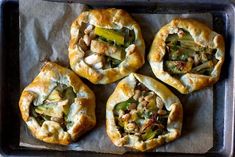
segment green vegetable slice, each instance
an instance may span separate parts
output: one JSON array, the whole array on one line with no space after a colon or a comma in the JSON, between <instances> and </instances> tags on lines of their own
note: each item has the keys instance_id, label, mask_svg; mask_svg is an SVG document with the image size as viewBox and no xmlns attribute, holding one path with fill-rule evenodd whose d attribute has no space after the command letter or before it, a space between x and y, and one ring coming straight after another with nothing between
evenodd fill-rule
<instances>
[{"instance_id":1,"label":"green vegetable slice","mask_svg":"<svg viewBox=\"0 0 235 157\"><path fill-rule=\"evenodd\" d=\"M132 44L135 40L135 34L133 30L129 30L129 28L126 32L125 30L125 45L123 46L127 47Z\"/></svg>"},{"instance_id":2,"label":"green vegetable slice","mask_svg":"<svg viewBox=\"0 0 235 157\"><path fill-rule=\"evenodd\" d=\"M115 106L115 111L118 112L119 110L123 110L123 111L128 109L128 108L131 103L135 103L137 101L132 98L129 99L127 101L123 102L120 103Z\"/></svg>"},{"instance_id":3,"label":"green vegetable slice","mask_svg":"<svg viewBox=\"0 0 235 157\"><path fill-rule=\"evenodd\" d=\"M187 40L185 41L194 41L190 33L186 31L184 31L184 35L183 33L182 37L179 37L179 40L183 41Z\"/></svg>"},{"instance_id":4,"label":"green vegetable slice","mask_svg":"<svg viewBox=\"0 0 235 157\"><path fill-rule=\"evenodd\" d=\"M40 105L36 107L35 108L36 113L48 116L55 117L63 117L63 114L65 111L66 106L69 106L68 101L64 100L64 101L52 103L47 103Z\"/></svg>"},{"instance_id":5,"label":"green vegetable slice","mask_svg":"<svg viewBox=\"0 0 235 157\"><path fill-rule=\"evenodd\" d=\"M108 64L112 67L110 68L114 68L118 66L122 61L120 60L118 60L114 58L107 56L106 55L107 59Z\"/></svg>"},{"instance_id":6,"label":"green vegetable slice","mask_svg":"<svg viewBox=\"0 0 235 157\"><path fill-rule=\"evenodd\" d=\"M148 110L152 111L156 111L156 96L153 96L153 98L149 100L148 106Z\"/></svg>"},{"instance_id":7,"label":"green vegetable slice","mask_svg":"<svg viewBox=\"0 0 235 157\"><path fill-rule=\"evenodd\" d=\"M168 35L168 37L166 38L166 42L172 42L177 41L179 37L178 36L177 34L172 34Z\"/></svg>"},{"instance_id":8,"label":"green vegetable slice","mask_svg":"<svg viewBox=\"0 0 235 157\"><path fill-rule=\"evenodd\" d=\"M160 129L154 130L154 131L151 129L149 129L146 133L142 135L142 139L145 140L149 140L154 138L162 134L164 132Z\"/></svg>"},{"instance_id":9,"label":"green vegetable slice","mask_svg":"<svg viewBox=\"0 0 235 157\"><path fill-rule=\"evenodd\" d=\"M113 30L103 28L97 27L95 27L95 34L104 38L108 40L110 40L114 42L119 45L124 45L124 36L120 33Z\"/></svg>"},{"instance_id":10,"label":"green vegetable slice","mask_svg":"<svg viewBox=\"0 0 235 157\"><path fill-rule=\"evenodd\" d=\"M53 116L59 113L56 113L56 109L55 109L57 105L55 104L43 104L38 106L35 108L36 113L45 115L49 116Z\"/></svg>"},{"instance_id":11,"label":"green vegetable slice","mask_svg":"<svg viewBox=\"0 0 235 157\"><path fill-rule=\"evenodd\" d=\"M60 101L62 99L60 93L57 89L54 89L50 94L47 99L47 100L52 101Z\"/></svg>"},{"instance_id":12,"label":"green vegetable slice","mask_svg":"<svg viewBox=\"0 0 235 157\"><path fill-rule=\"evenodd\" d=\"M178 40L182 42L180 42L182 48L194 50L192 51L202 51L204 48L200 46L193 41L189 40L183 40L185 41L182 40Z\"/></svg>"},{"instance_id":13,"label":"green vegetable slice","mask_svg":"<svg viewBox=\"0 0 235 157\"><path fill-rule=\"evenodd\" d=\"M142 139L145 140L149 140L154 138L156 134L156 131L152 131L151 128L149 131L142 135Z\"/></svg>"},{"instance_id":14,"label":"green vegetable slice","mask_svg":"<svg viewBox=\"0 0 235 157\"><path fill-rule=\"evenodd\" d=\"M194 40L190 34L189 32L185 32L184 30L184 34L180 37L179 38L178 34L171 34L167 37L166 42L168 43L167 45L171 47L173 49L177 48L175 47L175 43L179 43L177 44L182 48L190 49L194 51L200 51L204 49L204 48L194 42Z\"/></svg>"},{"instance_id":15,"label":"green vegetable slice","mask_svg":"<svg viewBox=\"0 0 235 157\"><path fill-rule=\"evenodd\" d=\"M210 61L208 61L200 65L193 68L192 71L193 72L199 72L204 69L206 69L210 68L208 69L213 68L213 63L210 59Z\"/></svg>"}]
</instances>

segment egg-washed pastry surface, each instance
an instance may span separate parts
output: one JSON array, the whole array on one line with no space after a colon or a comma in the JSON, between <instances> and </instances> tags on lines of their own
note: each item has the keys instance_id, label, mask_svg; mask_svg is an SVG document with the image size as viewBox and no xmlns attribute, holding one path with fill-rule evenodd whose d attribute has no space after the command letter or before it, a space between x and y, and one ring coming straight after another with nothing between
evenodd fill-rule
<instances>
[{"instance_id":1,"label":"egg-washed pastry surface","mask_svg":"<svg viewBox=\"0 0 235 157\"><path fill-rule=\"evenodd\" d=\"M110 8L112 9L104 9L92 10L81 13L80 15L72 24L70 33L71 37L69 45L69 55L70 65L73 70L79 75L87 79L95 84L105 84L113 82L125 76L141 67L144 63L144 56L145 46L144 41L142 37L140 28L138 24L131 18L129 14L122 10L118 9Z\"/></svg>"},{"instance_id":2,"label":"egg-washed pastry surface","mask_svg":"<svg viewBox=\"0 0 235 157\"><path fill-rule=\"evenodd\" d=\"M194 20L188 19L174 19L168 24L162 27L156 35L151 48L148 58L152 69L156 77L175 88L180 92L184 94L191 92L195 90L201 89L214 83L218 80L220 75L221 67L224 61L224 41L222 36L211 30L206 26Z\"/></svg>"},{"instance_id":3,"label":"egg-washed pastry surface","mask_svg":"<svg viewBox=\"0 0 235 157\"><path fill-rule=\"evenodd\" d=\"M116 146L124 146L136 149L141 151L145 151L159 146L166 142L172 141L179 137L181 133L182 124L183 112L182 106L178 98L168 89L163 85L157 81L147 76L132 73L127 77L120 81L115 90L108 100L106 108L106 130L108 135L112 141Z\"/></svg>"},{"instance_id":4,"label":"egg-washed pastry surface","mask_svg":"<svg viewBox=\"0 0 235 157\"><path fill-rule=\"evenodd\" d=\"M66 145L77 139L80 135L88 131L93 128L96 123L95 110L95 96L93 92L81 81L75 73L70 70L51 62L47 62L42 68L41 71L35 79L24 89L20 98L19 105L22 117L25 122L33 135L38 139L48 143Z\"/></svg>"}]
</instances>

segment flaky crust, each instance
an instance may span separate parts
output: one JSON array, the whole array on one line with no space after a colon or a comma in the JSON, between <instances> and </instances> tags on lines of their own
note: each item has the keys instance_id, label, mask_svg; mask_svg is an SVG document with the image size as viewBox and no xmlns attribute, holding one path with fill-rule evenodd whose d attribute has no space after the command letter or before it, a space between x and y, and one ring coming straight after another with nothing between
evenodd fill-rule
<instances>
[{"instance_id":1,"label":"flaky crust","mask_svg":"<svg viewBox=\"0 0 235 157\"><path fill-rule=\"evenodd\" d=\"M224 41L222 36L213 31L203 24L191 19L186 19L178 18L173 20L168 24L162 27L155 37L150 50L148 57L152 70L157 78L177 89L180 93L186 94L196 90L198 90L213 84L218 81L220 74L221 68L224 61L225 52ZM213 71L212 71L210 76L189 73L182 75L180 79L175 78L171 76L168 72L164 71L163 66L163 59L166 52L164 47L166 46L165 41L169 34L177 33L176 32L179 27L189 32L196 43L204 47L208 47L212 49L216 49L215 58L219 61L214 67Z\"/></svg>"},{"instance_id":2,"label":"flaky crust","mask_svg":"<svg viewBox=\"0 0 235 157\"><path fill-rule=\"evenodd\" d=\"M159 146L166 142L173 141L181 135L182 122L183 116L183 111L182 106L178 98L167 88L162 84L150 77L138 74L133 73L119 82L115 90L109 98L107 103L106 110L106 130L109 137L116 146L125 146L136 149L141 151L145 151ZM137 80L145 85L149 89L156 93L163 101L166 108L170 112L167 123L167 128L168 132L167 134L158 136L158 138L154 138L150 140L145 141L141 141L137 136L133 135L127 135L122 137L116 126L113 112L115 105L119 103L127 100L134 95L134 90Z\"/></svg>"},{"instance_id":3,"label":"flaky crust","mask_svg":"<svg viewBox=\"0 0 235 157\"><path fill-rule=\"evenodd\" d=\"M139 25L130 17L128 13L120 9L110 8L112 9L102 9L92 10L81 13L79 17L72 23L70 34L71 34L71 39L69 45L69 55L70 65L73 70L79 75L87 79L95 84L107 84L113 82L122 78L130 73L135 71L143 65L145 61L144 60L145 46L144 42ZM118 67L102 70L103 69L97 70L93 68L84 62L84 58L81 58L81 50L79 49L78 42L80 38L79 35L79 30L82 23L89 23L95 26L108 29L120 29L124 27L135 31L135 39L134 43L135 47L134 51L128 53L128 48L125 50L127 54L125 59Z\"/></svg>"},{"instance_id":4,"label":"flaky crust","mask_svg":"<svg viewBox=\"0 0 235 157\"><path fill-rule=\"evenodd\" d=\"M48 143L67 145L72 141L75 140L82 134L94 127L96 123L95 110L95 96L93 92L79 79L75 73L70 70L51 62L47 62L42 68L40 73L38 75L23 91L19 102L19 106L23 120L25 121L32 134L38 139ZM42 126L40 126L34 117L30 113L30 106L34 104L35 105L40 105L47 97L54 88L55 88L57 83L62 83L73 88L73 90L76 94L76 97L70 107L70 112L69 110L68 117L73 121L73 125L66 131L63 130L59 123L52 121L47 120L43 122Z\"/></svg>"}]
</instances>

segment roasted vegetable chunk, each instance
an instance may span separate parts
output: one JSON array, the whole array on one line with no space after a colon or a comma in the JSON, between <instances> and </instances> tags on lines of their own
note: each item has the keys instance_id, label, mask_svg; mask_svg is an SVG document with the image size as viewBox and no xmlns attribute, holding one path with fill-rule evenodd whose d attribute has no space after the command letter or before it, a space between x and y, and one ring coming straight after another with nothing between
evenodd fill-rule
<instances>
[{"instance_id":1,"label":"roasted vegetable chunk","mask_svg":"<svg viewBox=\"0 0 235 157\"><path fill-rule=\"evenodd\" d=\"M139 83L138 84L135 88L135 95L126 101L120 103L115 106L114 111L116 122L116 123L119 127L119 131L121 132L123 136L127 134L132 134L137 136L144 141L149 140L155 138L160 135L166 134L167 132L166 128L167 124L167 118L169 114L167 110L165 109L164 104L160 97L159 97L153 92L146 88L143 84Z\"/></svg>"},{"instance_id":2,"label":"roasted vegetable chunk","mask_svg":"<svg viewBox=\"0 0 235 157\"><path fill-rule=\"evenodd\" d=\"M167 39L166 40L166 50L168 54L166 56L166 60L164 65L166 70L171 74L176 75L180 75L188 73L196 73L205 75L209 75L212 70L213 67L217 62L214 56L215 52L211 49L206 47L203 47L194 42L194 40L190 34L189 32L183 30L179 30L178 33L168 35ZM215 60L214 63L211 60Z\"/></svg>"}]
</instances>

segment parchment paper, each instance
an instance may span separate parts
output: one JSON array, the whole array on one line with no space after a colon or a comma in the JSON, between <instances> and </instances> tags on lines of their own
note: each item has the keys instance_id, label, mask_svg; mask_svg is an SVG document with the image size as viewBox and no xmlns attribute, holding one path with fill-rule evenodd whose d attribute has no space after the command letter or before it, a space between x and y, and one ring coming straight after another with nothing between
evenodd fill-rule
<instances>
[{"instance_id":1,"label":"parchment paper","mask_svg":"<svg viewBox=\"0 0 235 157\"><path fill-rule=\"evenodd\" d=\"M51 2L47 2L39 0L19 0L20 22L20 70L21 90L33 80L40 70L40 68L44 61L48 60L57 62L69 68L67 53L68 44L70 36L69 31L71 23L79 14L83 10L87 8L83 5L79 4L70 4ZM211 87L188 95L181 95L175 90L171 88L174 93L178 95L183 105L184 111L184 119L182 132L182 136L175 141L152 151L161 152L199 153L206 153L213 145L213 91ZM20 146L27 147L33 149L43 149L66 150L89 151L104 153L109 153L122 154L127 151L134 151L130 149L115 147L109 139L105 131L105 111L106 101L116 86L116 82L110 85L93 85L84 79L82 80L93 90L96 95L96 108L97 124L95 128L83 136L76 142L67 146L63 146L48 144L35 139L27 128L24 122L21 123L20 136ZM196 19L205 23L210 27L212 24L212 16L208 13L201 14L132 14L132 17L140 24L146 44L146 54L147 54L155 34L161 27L169 22L173 17L188 17ZM155 78L146 59L146 64L138 72Z\"/></svg>"}]
</instances>

